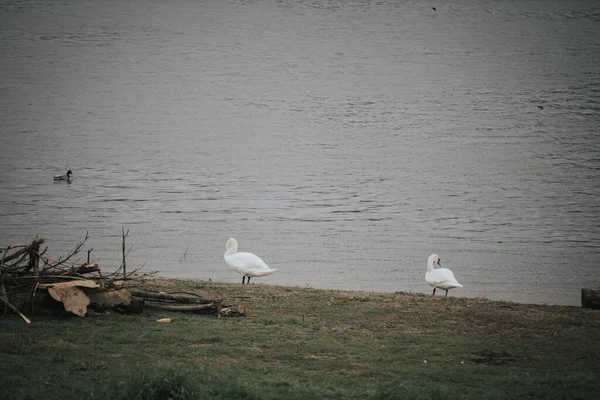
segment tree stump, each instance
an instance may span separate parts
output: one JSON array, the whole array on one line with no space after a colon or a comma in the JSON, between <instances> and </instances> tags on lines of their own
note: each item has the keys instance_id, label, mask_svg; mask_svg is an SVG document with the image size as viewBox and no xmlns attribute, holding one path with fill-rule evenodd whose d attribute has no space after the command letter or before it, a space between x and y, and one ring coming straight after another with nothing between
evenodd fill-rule
<instances>
[{"instance_id":1,"label":"tree stump","mask_svg":"<svg viewBox=\"0 0 600 400\"><path fill-rule=\"evenodd\" d=\"M600 289L596 289L584 288L581 295L582 306L583 308L600 309Z\"/></svg>"}]
</instances>

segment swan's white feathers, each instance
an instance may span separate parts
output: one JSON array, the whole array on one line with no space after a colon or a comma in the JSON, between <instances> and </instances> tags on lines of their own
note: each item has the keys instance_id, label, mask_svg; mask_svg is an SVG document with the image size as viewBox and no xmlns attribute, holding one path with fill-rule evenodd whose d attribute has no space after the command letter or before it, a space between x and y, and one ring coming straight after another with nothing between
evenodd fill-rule
<instances>
[{"instance_id":1,"label":"swan's white feathers","mask_svg":"<svg viewBox=\"0 0 600 400\"><path fill-rule=\"evenodd\" d=\"M451 270L444 268L439 268L427 273L426 274L426 282L433 287L436 287L442 289L449 289L459 287L463 287L455 278Z\"/></svg>"},{"instance_id":2,"label":"swan's white feathers","mask_svg":"<svg viewBox=\"0 0 600 400\"><path fill-rule=\"evenodd\" d=\"M267 276L278 269L270 269L266 263L259 257L254 254L246 252L238 252L233 254L226 256L225 260L232 268L241 274L247 276L254 277Z\"/></svg>"},{"instance_id":3,"label":"swan's white feathers","mask_svg":"<svg viewBox=\"0 0 600 400\"><path fill-rule=\"evenodd\" d=\"M455 278L452 271L446 268L442 268L434 269L434 262L441 266L440 257L436 254L432 254L429 258L427 267L428 269L425 278L426 282L432 287L441 289L446 290L459 287L463 287Z\"/></svg>"},{"instance_id":4,"label":"swan's white feathers","mask_svg":"<svg viewBox=\"0 0 600 400\"><path fill-rule=\"evenodd\" d=\"M237 252L238 246L237 241L231 237L226 244L226 248L227 250L224 255L224 259L231 268L245 277L251 278L252 277L260 277L269 275L278 270L279 269L272 269L259 257L252 253L244 252Z\"/></svg>"}]
</instances>

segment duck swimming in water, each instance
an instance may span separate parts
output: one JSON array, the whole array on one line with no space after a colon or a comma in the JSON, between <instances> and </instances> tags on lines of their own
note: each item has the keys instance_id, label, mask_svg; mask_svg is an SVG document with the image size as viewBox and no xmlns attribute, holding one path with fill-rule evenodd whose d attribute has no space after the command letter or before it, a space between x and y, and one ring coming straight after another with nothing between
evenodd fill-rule
<instances>
[{"instance_id":1,"label":"duck swimming in water","mask_svg":"<svg viewBox=\"0 0 600 400\"><path fill-rule=\"evenodd\" d=\"M71 175L73 175L71 170L68 170L66 174L62 175L57 175L53 177L53 180L56 181L70 181L71 177Z\"/></svg>"}]
</instances>

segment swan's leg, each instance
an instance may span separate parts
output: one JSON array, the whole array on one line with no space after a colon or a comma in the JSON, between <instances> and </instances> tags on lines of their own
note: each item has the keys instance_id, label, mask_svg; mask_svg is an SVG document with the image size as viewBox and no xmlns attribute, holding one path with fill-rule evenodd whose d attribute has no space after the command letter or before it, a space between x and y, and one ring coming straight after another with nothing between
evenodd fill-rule
<instances>
[{"instance_id":1,"label":"swan's leg","mask_svg":"<svg viewBox=\"0 0 600 400\"><path fill-rule=\"evenodd\" d=\"M435 294L436 288L434 287L432 295L433 297Z\"/></svg>"},{"instance_id":2,"label":"swan's leg","mask_svg":"<svg viewBox=\"0 0 600 400\"><path fill-rule=\"evenodd\" d=\"M248 284L250 283L250 277L248 277L247 285Z\"/></svg>"},{"instance_id":3,"label":"swan's leg","mask_svg":"<svg viewBox=\"0 0 600 400\"><path fill-rule=\"evenodd\" d=\"M242 284L246 283L245 282L245 277L243 274L242 279Z\"/></svg>"},{"instance_id":4,"label":"swan's leg","mask_svg":"<svg viewBox=\"0 0 600 400\"><path fill-rule=\"evenodd\" d=\"M448 289L446 289L446 293L445 297L447 297L448 291Z\"/></svg>"}]
</instances>

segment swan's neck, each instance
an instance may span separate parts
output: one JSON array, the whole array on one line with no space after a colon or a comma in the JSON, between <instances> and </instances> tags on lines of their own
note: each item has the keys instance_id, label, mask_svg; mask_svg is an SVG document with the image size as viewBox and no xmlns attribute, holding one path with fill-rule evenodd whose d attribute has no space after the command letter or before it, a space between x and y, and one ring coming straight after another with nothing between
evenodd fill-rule
<instances>
[{"instance_id":1,"label":"swan's neck","mask_svg":"<svg viewBox=\"0 0 600 400\"><path fill-rule=\"evenodd\" d=\"M428 264L427 268L428 272L432 272L434 269L434 265L433 265L434 263L433 258L432 258L428 260Z\"/></svg>"},{"instance_id":2,"label":"swan's neck","mask_svg":"<svg viewBox=\"0 0 600 400\"><path fill-rule=\"evenodd\" d=\"M227 249L225 253L225 255L229 255L233 254L237 252L238 248L237 244L233 243L230 248Z\"/></svg>"}]
</instances>

